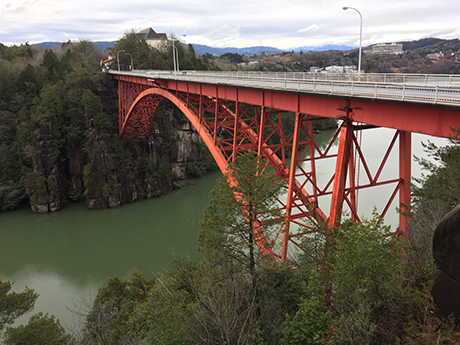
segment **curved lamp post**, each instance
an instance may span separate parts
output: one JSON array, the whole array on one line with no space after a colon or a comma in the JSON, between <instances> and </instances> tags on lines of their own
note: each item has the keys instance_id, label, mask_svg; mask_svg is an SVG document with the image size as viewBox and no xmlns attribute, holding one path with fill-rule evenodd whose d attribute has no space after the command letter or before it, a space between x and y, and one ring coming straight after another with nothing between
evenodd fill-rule
<instances>
[{"instance_id":1,"label":"curved lamp post","mask_svg":"<svg viewBox=\"0 0 460 345\"><path fill-rule=\"evenodd\" d=\"M343 10L351 9L356 11L359 14L360 18L360 35L359 52L358 71L358 81L360 81L361 63L362 45L362 24L363 22L361 13L355 8L351 7L343 7Z\"/></svg>"},{"instance_id":2,"label":"curved lamp post","mask_svg":"<svg viewBox=\"0 0 460 345\"><path fill-rule=\"evenodd\" d=\"M174 43L175 39L174 36L172 40L173 54L174 71L175 75L178 70L179 72L179 55L177 47L175 47ZM185 35L179 35L185 37L187 36Z\"/></svg>"},{"instance_id":3,"label":"curved lamp post","mask_svg":"<svg viewBox=\"0 0 460 345\"><path fill-rule=\"evenodd\" d=\"M131 70L134 70L133 59L131 54L126 52L124 53L128 55L129 55L131 59Z\"/></svg>"},{"instance_id":4,"label":"curved lamp post","mask_svg":"<svg viewBox=\"0 0 460 345\"><path fill-rule=\"evenodd\" d=\"M121 50L117 52L117 57L118 71L120 71L119 57L119 53L121 52L125 52L125 50Z\"/></svg>"},{"instance_id":5,"label":"curved lamp post","mask_svg":"<svg viewBox=\"0 0 460 345\"><path fill-rule=\"evenodd\" d=\"M177 49L174 44L174 39L172 40L173 54L173 63L174 69L174 73L175 75L178 68L178 60L177 62L177 66L176 63L176 50L177 52L177 61L178 59L178 53Z\"/></svg>"}]
</instances>

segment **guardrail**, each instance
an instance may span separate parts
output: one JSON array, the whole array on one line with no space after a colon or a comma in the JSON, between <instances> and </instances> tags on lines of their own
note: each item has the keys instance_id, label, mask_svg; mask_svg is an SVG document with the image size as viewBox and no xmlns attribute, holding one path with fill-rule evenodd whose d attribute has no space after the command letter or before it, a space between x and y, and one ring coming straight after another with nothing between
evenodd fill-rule
<instances>
[{"instance_id":1,"label":"guardrail","mask_svg":"<svg viewBox=\"0 0 460 345\"><path fill-rule=\"evenodd\" d=\"M460 106L460 75L451 76L435 75L383 75L369 74L361 75L360 81L355 80L357 76L353 75L352 79L342 80L325 80L305 77L305 73L299 72L286 73L266 72L229 72L183 71L176 73L168 71L135 71L126 72L110 71L114 74L134 75L154 79L161 79L178 80L216 84L286 91L301 93L314 93L388 100ZM448 85L428 85L435 80L444 80ZM411 82L400 83L387 81L400 78ZM371 81L372 78L378 78L385 78L387 82ZM361 80L365 76L367 76L365 81ZM445 79L435 79L440 77L441 76ZM421 80L420 84L415 82Z\"/></svg>"},{"instance_id":2,"label":"guardrail","mask_svg":"<svg viewBox=\"0 0 460 345\"><path fill-rule=\"evenodd\" d=\"M307 80L338 81L359 81L369 83L368 82L412 84L428 86L456 86L460 87L460 75L432 74L410 74L388 73L361 73L358 77L358 73L334 73L290 72L270 72L248 71L191 71L187 70L177 72L177 74L184 74L202 75L206 74L227 76L232 77L256 77L282 79Z\"/></svg>"}]
</instances>

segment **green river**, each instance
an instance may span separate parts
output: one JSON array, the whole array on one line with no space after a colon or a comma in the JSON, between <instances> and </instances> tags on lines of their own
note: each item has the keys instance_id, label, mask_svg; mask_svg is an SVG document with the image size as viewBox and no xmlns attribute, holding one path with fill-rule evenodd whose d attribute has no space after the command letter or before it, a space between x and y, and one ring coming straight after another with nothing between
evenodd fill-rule
<instances>
[{"instance_id":1,"label":"green river","mask_svg":"<svg viewBox=\"0 0 460 345\"><path fill-rule=\"evenodd\" d=\"M0 279L15 281L13 289L20 292L26 285L40 294L33 312L20 318L16 323L26 323L31 314L41 311L58 317L64 326L71 328L80 321L74 312L89 304L97 292L97 288L104 285L109 277L118 276L128 277L134 267L151 277L151 273L170 268L173 261L172 251L196 259L200 255L197 250L197 235L203 209L210 199L210 192L221 173L215 170L165 196L124 205L116 209L89 211L83 203L70 204L57 213L41 215L31 213L28 207L0 214ZM364 133L362 141L366 151L375 155L377 163L387 148L394 131L376 129ZM380 193L385 194L392 191L384 188L380 190L367 191L360 195L359 213L370 216L374 205L380 203ZM440 145L446 143L446 139L430 138L413 134L413 155L424 156L420 142L429 139ZM317 165L319 181L326 183L334 166L333 159ZM395 211L396 202L385 223L396 227L398 217ZM398 163L391 165L381 174L394 174ZM420 167L412 162L413 176L420 176ZM326 202L319 205L327 211L328 207ZM332 131L321 134L330 138ZM389 159L397 162L397 156ZM372 167L372 158L368 164Z\"/></svg>"}]
</instances>

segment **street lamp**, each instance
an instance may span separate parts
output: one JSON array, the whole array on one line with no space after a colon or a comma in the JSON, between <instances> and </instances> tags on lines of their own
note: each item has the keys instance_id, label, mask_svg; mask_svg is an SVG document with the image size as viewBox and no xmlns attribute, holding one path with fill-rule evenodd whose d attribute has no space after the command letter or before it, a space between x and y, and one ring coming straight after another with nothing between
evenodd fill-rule
<instances>
[{"instance_id":1,"label":"street lamp","mask_svg":"<svg viewBox=\"0 0 460 345\"><path fill-rule=\"evenodd\" d=\"M174 44L175 38L176 37L173 37L172 42L173 52L173 56L174 72L176 75L176 71L179 71L179 55L177 47L176 48ZM185 37L187 36L185 35L179 35Z\"/></svg>"},{"instance_id":2,"label":"street lamp","mask_svg":"<svg viewBox=\"0 0 460 345\"><path fill-rule=\"evenodd\" d=\"M132 55L129 53L125 52L125 54L129 55L131 59L131 70L134 70L133 61Z\"/></svg>"},{"instance_id":3,"label":"street lamp","mask_svg":"<svg viewBox=\"0 0 460 345\"><path fill-rule=\"evenodd\" d=\"M172 42L173 52L172 50L173 56L173 62L174 70L174 74L176 74L177 67L176 66L176 50L177 52L177 60L178 58L178 53L177 49L174 45L174 38L173 38ZM178 65L178 60L177 63Z\"/></svg>"},{"instance_id":4,"label":"street lamp","mask_svg":"<svg viewBox=\"0 0 460 345\"><path fill-rule=\"evenodd\" d=\"M120 71L119 57L119 53L121 52L125 52L125 50L121 50L117 52L117 59L118 67L118 71Z\"/></svg>"},{"instance_id":5,"label":"street lamp","mask_svg":"<svg viewBox=\"0 0 460 345\"><path fill-rule=\"evenodd\" d=\"M351 9L356 11L359 14L360 18L360 35L359 52L358 71L358 81L360 81L361 63L362 45L362 24L363 22L361 13L355 8L351 7L343 7L343 10Z\"/></svg>"}]
</instances>

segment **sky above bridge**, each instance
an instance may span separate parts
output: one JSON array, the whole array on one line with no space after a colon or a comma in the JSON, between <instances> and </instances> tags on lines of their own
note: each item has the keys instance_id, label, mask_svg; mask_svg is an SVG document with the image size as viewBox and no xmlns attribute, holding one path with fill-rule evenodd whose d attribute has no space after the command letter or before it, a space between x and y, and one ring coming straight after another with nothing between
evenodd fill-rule
<instances>
[{"instance_id":1,"label":"sky above bridge","mask_svg":"<svg viewBox=\"0 0 460 345\"><path fill-rule=\"evenodd\" d=\"M141 0L134 1L108 0L0 0L0 43L6 44L35 43L46 41L64 42L70 40L112 41L121 38L124 33L152 27L156 32L186 36L181 38L182 42L209 45L215 47L228 47L269 46L285 49L306 46L320 46L328 44L358 46L360 18L358 13L353 10L344 11L342 7L347 6L357 8L363 16L363 46L379 43L413 40L429 37L449 39L460 37L460 6L458 0L295 0Z\"/></svg>"}]
</instances>

